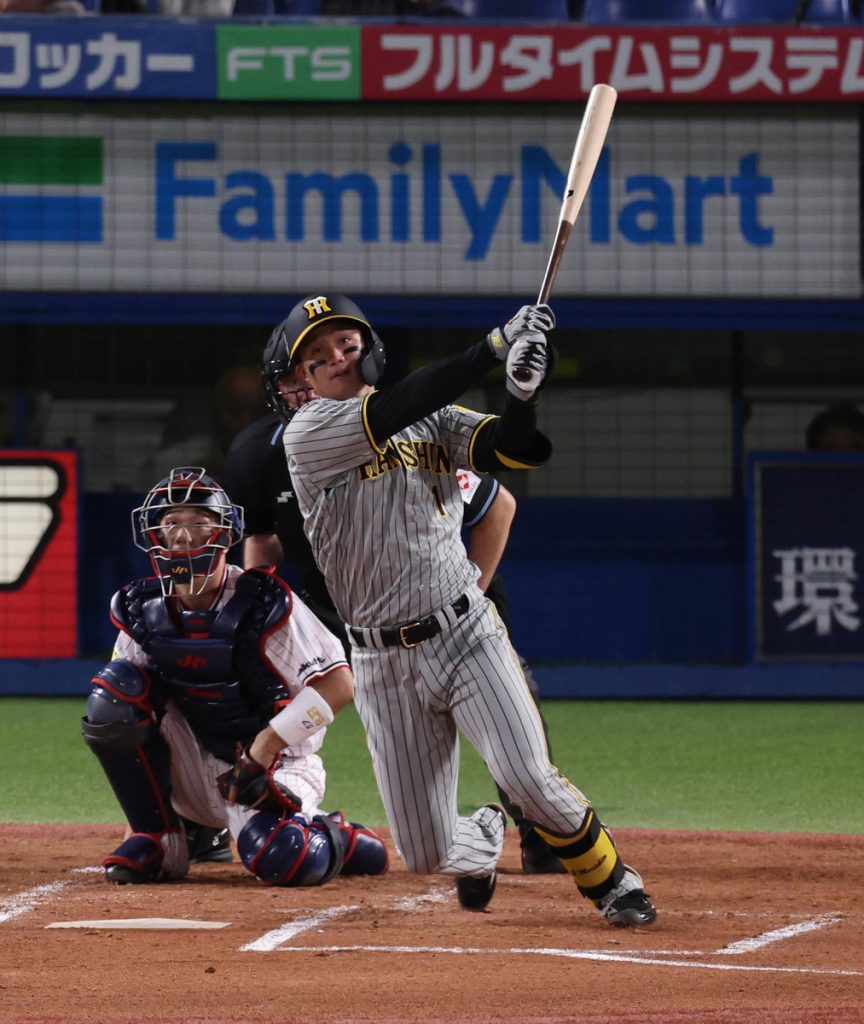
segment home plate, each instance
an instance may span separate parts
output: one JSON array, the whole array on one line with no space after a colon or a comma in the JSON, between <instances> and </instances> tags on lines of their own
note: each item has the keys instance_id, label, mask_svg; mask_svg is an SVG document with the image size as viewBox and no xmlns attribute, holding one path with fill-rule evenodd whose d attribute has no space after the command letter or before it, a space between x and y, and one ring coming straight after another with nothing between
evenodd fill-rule
<instances>
[{"instance_id":1,"label":"home plate","mask_svg":"<svg viewBox=\"0 0 864 1024\"><path fill-rule=\"evenodd\" d=\"M228 926L231 922L162 918L133 918L131 919L104 919L55 922L45 926L46 928L79 929L147 929L161 930L182 929L220 929Z\"/></svg>"}]
</instances>

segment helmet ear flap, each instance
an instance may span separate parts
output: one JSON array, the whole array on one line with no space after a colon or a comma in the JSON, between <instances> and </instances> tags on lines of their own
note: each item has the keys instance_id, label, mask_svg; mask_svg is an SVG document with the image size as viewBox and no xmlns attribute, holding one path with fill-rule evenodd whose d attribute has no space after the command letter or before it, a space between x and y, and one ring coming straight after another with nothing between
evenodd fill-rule
<instances>
[{"instance_id":1,"label":"helmet ear flap","mask_svg":"<svg viewBox=\"0 0 864 1024\"><path fill-rule=\"evenodd\" d=\"M374 385L384 372L386 365L386 355L383 343L375 331L369 328L366 350L360 361L359 367L360 375L364 382L369 385Z\"/></svg>"}]
</instances>

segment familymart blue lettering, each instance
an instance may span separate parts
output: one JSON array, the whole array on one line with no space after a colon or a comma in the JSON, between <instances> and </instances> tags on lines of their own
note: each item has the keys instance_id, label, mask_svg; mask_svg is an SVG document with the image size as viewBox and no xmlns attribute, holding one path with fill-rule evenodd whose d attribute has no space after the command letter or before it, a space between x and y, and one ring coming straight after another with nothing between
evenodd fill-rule
<instances>
[{"instance_id":1,"label":"familymart blue lettering","mask_svg":"<svg viewBox=\"0 0 864 1024\"><path fill-rule=\"evenodd\" d=\"M375 176L359 169L338 176L322 170L305 173L288 170L276 179L253 168L218 175L219 146L214 142L163 142L156 145L156 238L174 241L183 212L211 210L223 236L237 242L301 242L315 238L330 243L346 242L345 209L357 210L358 240L364 243L442 243L445 231L458 230L442 216L445 200L455 199L465 224L457 228L466 239L465 260L482 261L493 244L505 211L516 203L521 243L538 244L546 237L551 203L556 211L565 185L565 173L542 146L525 145L520 150L518 175L498 173L482 185L469 174L447 169L447 153L441 144L432 142L415 145L396 140L385 153L391 168ZM732 204L742 241L752 247L772 246L775 229L766 221L768 201L774 190L773 178L760 170L758 152L748 153L739 157L735 174L685 175L676 180L642 172L623 177L623 197L613 198L614 153L607 147L600 158L582 217L587 217L590 244L605 246L618 237L633 245L701 246L707 243L706 212L720 204Z\"/></svg>"}]
</instances>

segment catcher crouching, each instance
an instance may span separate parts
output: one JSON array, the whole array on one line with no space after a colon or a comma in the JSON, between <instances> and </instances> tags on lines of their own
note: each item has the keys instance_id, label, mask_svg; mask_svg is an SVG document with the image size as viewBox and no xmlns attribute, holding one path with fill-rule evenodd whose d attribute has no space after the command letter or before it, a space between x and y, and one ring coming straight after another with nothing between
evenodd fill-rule
<instances>
[{"instance_id":1,"label":"catcher crouching","mask_svg":"<svg viewBox=\"0 0 864 1024\"><path fill-rule=\"evenodd\" d=\"M99 760L128 822L127 838L103 861L106 880L117 884L157 882L184 877L190 864L184 821L230 831L245 867L267 885L321 885L339 874L382 874L388 869L387 849L373 831L322 809L326 774L319 753L328 724L353 695L353 678L340 644L268 566L244 572L227 561L227 553L243 536L243 511L201 467L180 467L153 488L132 515L134 544L149 554L156 575L125 585L112 598L111 618L120 631L110 662L94 677L82 726L83 738Z\"/></svg>"}]
</instances>

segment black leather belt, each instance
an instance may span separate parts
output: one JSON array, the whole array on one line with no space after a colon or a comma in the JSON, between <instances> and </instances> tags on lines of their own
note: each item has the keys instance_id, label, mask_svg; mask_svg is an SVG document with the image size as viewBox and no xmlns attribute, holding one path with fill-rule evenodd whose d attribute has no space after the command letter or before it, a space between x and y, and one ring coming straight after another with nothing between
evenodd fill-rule
<instances>
[{"instance_id":1,"label":"black leather belt","mask_svg":"<svg viewBox=\"0 0 864 1024\"><path fill-rule=\"evenodd\" d=\"M365 628L349 627L350 636L359 648L379 648L401 646L405 648L412 648L441 633L450 623L450 619L460 617L468 611L470 604L468 596L464 593L447 610L431 614L419 620L396 627Z\"/></svg>"}]
</instances>

